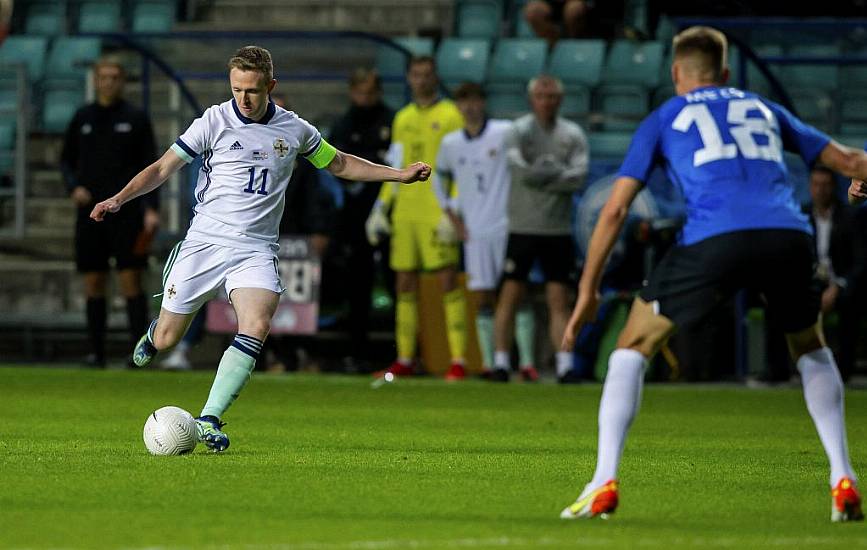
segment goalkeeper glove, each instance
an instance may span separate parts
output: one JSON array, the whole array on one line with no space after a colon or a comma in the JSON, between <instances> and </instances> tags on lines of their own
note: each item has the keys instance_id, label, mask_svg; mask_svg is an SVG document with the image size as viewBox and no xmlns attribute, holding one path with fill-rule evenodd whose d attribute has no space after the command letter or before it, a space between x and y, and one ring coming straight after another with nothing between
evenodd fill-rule
<instances>
[{"instance_id":1,"label":"goalkeeper glove","mask_svg":"<svg viewBox=\"0 0 867 550\"><path fill-rule=\"evenodd\" d=\"M436 237L438 241L444 244L456 244L459 240L459 236L458 231L454 223L448 214L444 212L435 230Z\"/></svg>"},{"instance_id":2,"label":"goalkeeper glove","mask_svg":"<svg viewBox=\"0 0 867 550\"><path fill-rule=\"evenodd\" d=\"M373 246L377 246L382 238L391 233L391 226L385 211L385 206L381 201L377 200L374 204L368 217L365 223L365 229L368 241Z\"/></svg>"}]
</instances>

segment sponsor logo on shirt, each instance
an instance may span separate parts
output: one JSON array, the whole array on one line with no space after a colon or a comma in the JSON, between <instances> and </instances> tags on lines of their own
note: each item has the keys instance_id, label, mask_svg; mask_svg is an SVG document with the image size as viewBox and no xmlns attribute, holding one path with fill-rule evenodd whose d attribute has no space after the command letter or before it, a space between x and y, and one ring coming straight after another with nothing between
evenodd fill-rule
<instances>
[{"instance_id":1,"label":"sponsor logo on shirt","mask_svg":"<svg viewBox=\"0 0 867 550\"><path fill-rule=\"evenodd\" d=\"M239 141L235 141L230 147L229 150L231 151L238 150L242 150L244 149L242 145L241 145Z\"/></svg>"},{"instance_id":2,"label":"sponsor logo on shirt","mask_svg":"<svg viewBox=\"0 0 867 550\"><path fill-rule=\"evenodd\" d=\"M257 150L252 152L252 156L253 160L267 160L269 157L268 152L264 151L259 151Z\"/></svg>"}]
</instances>

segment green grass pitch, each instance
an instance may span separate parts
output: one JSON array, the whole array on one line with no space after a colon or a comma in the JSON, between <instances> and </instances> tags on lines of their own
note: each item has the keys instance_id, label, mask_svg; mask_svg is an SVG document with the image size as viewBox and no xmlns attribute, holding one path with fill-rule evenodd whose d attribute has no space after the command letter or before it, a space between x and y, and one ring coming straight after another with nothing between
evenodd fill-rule
<instances>
[{"instance_id":1,"label":"green grass pitch","mask_svg":"<svg viewBox=\"0 0 867 550\"><path fill-rule=\"evenodd\" d=\"M233 446L222 455L207 453L201 445L192 456L154 457L147 454L140 436L147 414L160 406L174 404L197 414L213 378L208 372L101 371L0 367L0 548L270 548L274 549L533 548L727 548L867 548L866 524L831 524L826 461L798 389L752 390L721 386L647 386L621 468L621 506L610 520L566 522L557 517L591 475L594 461L599 386L452 384L433 379L403 380L374 390L365 377L295 375L255 377L225 418ZM867 476L867 392L850 390L846 395L850 446L856 469Z\"/></svg>"}]
</instances>

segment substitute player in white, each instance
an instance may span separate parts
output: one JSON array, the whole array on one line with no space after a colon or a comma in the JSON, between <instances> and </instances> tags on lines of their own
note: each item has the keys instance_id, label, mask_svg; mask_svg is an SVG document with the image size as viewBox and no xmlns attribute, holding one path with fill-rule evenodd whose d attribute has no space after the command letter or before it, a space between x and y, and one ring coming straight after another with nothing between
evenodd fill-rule
<instances>
[{"instance_id":1,"label":"substitute player in white","mask_svg":"<svg viewBox=\"0 0 867 550\"><path fill-rule=\"evenodd\" d=\"M513 123L509 120L487 119L485 109L485 92L479 84L467 82L458 87L454 94L456 104L464 118L465 128L446 134L441 143L434 173L434 188L441 206L447 217L438 229L440 240L453 242L456 238L464 241L464 252L467 286L474 298L477 307L476 324L478 339L486 376L494 366L494 321L493 317L497 288L502 272L508 237L507 209L510 187L510 176L507 165L505 141ZM521 359L521 370L533 369L534 322L532 309L522 308L516 316L516 338Z\"/></svg>"},{"instance_id":2,"label":"substitute player in white","mask_svg":"<svg viewBox=\"0 0 867 550\"><path fill-rule=\"evenodd\" d=\"M271 55L266 49L250 45L239 49L228 64L233 100L208 108L159 160L137 174L118 194L96 205L90 216L100 222L107 213L117 212L124 203L153 190L184 165L200 155L204 156L196 190L195 215L186 236L171 252L163 276L164 289L161 313L138 343L132 356L135 364L142 367L148 365L157 353L177 345L197 310L224 286L238 317L238 333L222 357L207 401L197 421L200 440L217 453L230 446L220 419L248 381L283 290L278 274L276 257L278 229L294 161L299 154L318 168L324 168L340 178L362 181L396 181L407 183L427 180L431 167L419 162L400 170L376 164L339 151L324 140L317 129L293 113L276 106L269 98L275 84Z\"/></svg>"}]
</instances>

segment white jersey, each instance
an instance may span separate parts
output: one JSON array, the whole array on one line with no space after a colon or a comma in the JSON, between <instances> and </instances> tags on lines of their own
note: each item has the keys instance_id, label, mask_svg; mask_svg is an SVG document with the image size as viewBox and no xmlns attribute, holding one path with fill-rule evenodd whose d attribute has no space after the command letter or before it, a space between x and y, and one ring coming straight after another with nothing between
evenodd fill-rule
<instances>
[{"instance_id":1,"label":"white jersey","mask_svg":"<svg viewBox=\"0 0 867 550\"><path fill-rule=\"evenodd\" d=\"M323 140L317 129L294 113L278 107L270 100L265 115L257 122L242 115L233 99L209 108L176 141L171 149L186 162L190 162L198 155L202 154L202 166L195 191L195 214L187 234L187 239L245 250L276 251L280 221L283 211L286 191L297 155L302 155L320 169L334 158L334 149Z\"/></svg>"},{"instance_id":2,"label":"white jersey","mask_svg":"<svg viewBox=\"0 0 867 550\"><path fill-rule=\"evenodd\" d=\"M460 212L471 240L506 233L508 229L507 207L510 188L510 179L506 156L505 139L512 125L509 120L487 120L479 135L472 138L463 130L454 131L444 136L438 153L434 185L441 200L447 200L452 208ZM443 188L449 180L457 186L457 199L443 199L449 195Z\"/></svg>"}]
</instances>

